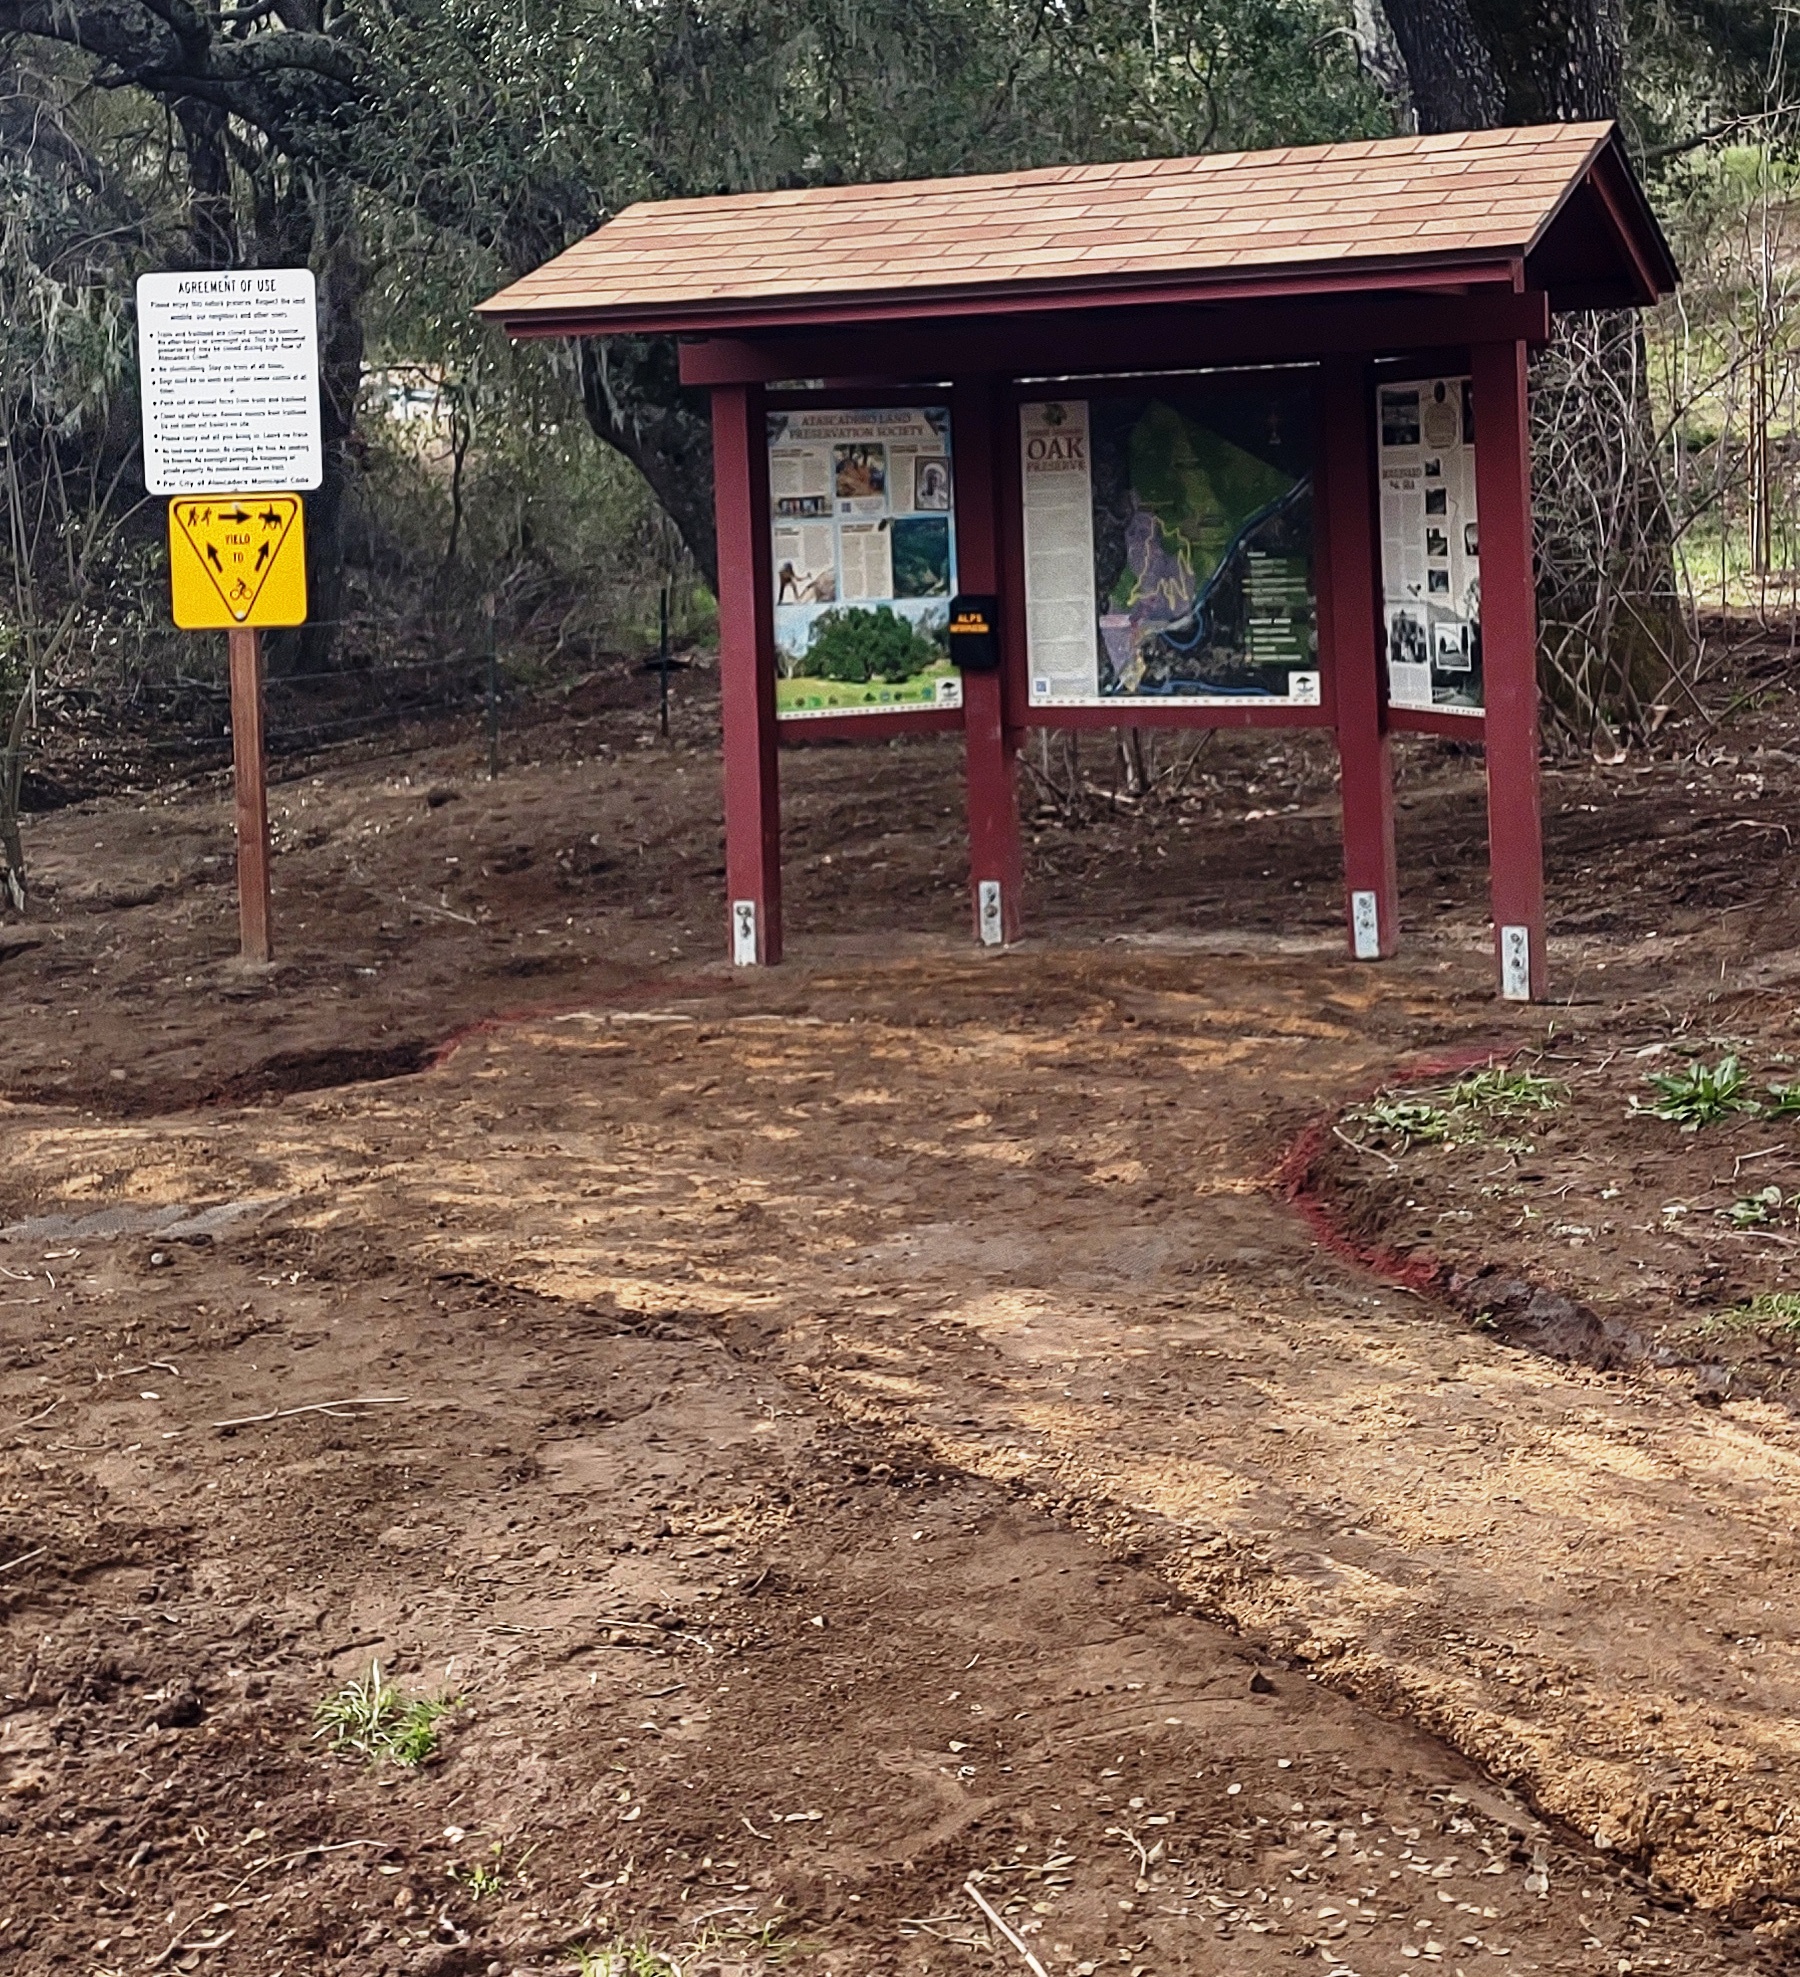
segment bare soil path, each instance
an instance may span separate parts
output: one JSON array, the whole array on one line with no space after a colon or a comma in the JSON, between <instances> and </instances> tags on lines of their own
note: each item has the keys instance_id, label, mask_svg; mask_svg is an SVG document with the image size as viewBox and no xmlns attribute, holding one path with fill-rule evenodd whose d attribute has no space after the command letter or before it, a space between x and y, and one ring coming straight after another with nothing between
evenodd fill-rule
<instances>
[{"instance_id":1,"label":"bare soil path","mask_svg":"<svg viewBox=\"0 0 1800 1977\"><path fill-rule=\"evenodd\" d=\"M1796 1873L1794 1420L1760 1396L1701 1406L1685 1378L1594 1374L1511 1347L1323 1250L1270 1180L1301 1127L1421 1055L1546 1040L1544 1012L1498 1013L1457 894L1393 968L1360 971L1335 958L1327 827L1279 808L1258 836L1215 786L1173 857L1119 825L1043 847L1050 944L987 960L963 949L944 752L819 756L794 766L798 960L778 976L735 979L710 963L715 797L703 757L617 746L616 725L479 786L439 758L323 773L280 796L288 962L266 977L232 964L213 793L108 801L38 826L50 903L15 946L0 1315L0 1947L19 1971L547 1972L624 1933L718 1964L761 1967L770 1935L841 1972L1025 1969L976 1909L969 1879L1050 1971L1343 1971L1725 1971L1781 1962ZM441 1760L416 1773L333 1758L311 1737L313 1705L375 1659L413 1694L454 1696ZM1670 981L1631 928L1572 937L1566 959L1607 962L1615 1008ZM1765 912L1756 942L1706 948L1690 972L1764 964L1782 930ZM1237 891L1201 923L1177 901L1203 881ZM1432 800L1466 809L1451 760Z\"/></svg>"}]
</instances>

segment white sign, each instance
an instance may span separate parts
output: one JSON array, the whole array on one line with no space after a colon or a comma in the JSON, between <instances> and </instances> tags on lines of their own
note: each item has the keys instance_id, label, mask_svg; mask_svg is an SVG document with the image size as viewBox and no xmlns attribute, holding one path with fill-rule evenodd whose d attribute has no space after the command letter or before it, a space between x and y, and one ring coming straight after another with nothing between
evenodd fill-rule
<instances>
[{"instance_id":1,"label":"white sign","mask_svg":"<svg viewBox=\"0 0 1800 1977\"><path fill-rule=\"evenodd\" d=\"M146 484L151 493L174 495L303 491L319 487L322 475L315 280L310 269L144 274L137 283L140 373Z\"/></svg>"},{"instance_id":2,"label":"white sign","mask_svg":"<svg viewBox=\"0 0 1800 1977\"><path fill-rule=\"evenodd\" d=\"M978 883L978 918L981 943L986 946L998 946L1004 944L1002 888L999 881L983 880Z\"/></svg>"},{"instance_id":3,"label":"white sign","mask_svg":"<svg viewBox=\"0 0 1800 1977\"><path fill-rule=\"evenodd\" d=\"M1371 890L1355 890L1351 893L1353 946L1354 957L1359 960L1380 959L1380 934L1377 894Z\"/></svg>"},{"instance_id":4,"label":"white sign","mask_svg":"<svg viewBox=\"0 0 1800 1977\"><path fill-rule=\"evenodd\" d=\"M1476 469L1473 411L1468 379L1454 377L1383 383L1378 387L1381 540L1389 702L1396 707L1479 716L1483 709Z\"/></svg>"},{"instance_id":5,"label":"white sign","mask_svg":"<svg viewBox=\"0 0 1800 1977\"><path fill-rule=\"evenodd\" d=\"M1502 926L1500 944L1503 999L1529 1002L1531 997L1530 931L1525 926Z\"/></svg>"},{"instance_id":6,"label":"white sign","mask_svg":"<svg viewBox=\"0 0 1800 1977\"><path fill-rule=\"evenodd\" d=\"M733 936L733 964L739 966L754 966L759 964L756 902L752 900L734 901L732 912Z\"/></svg>"}]
</instances>

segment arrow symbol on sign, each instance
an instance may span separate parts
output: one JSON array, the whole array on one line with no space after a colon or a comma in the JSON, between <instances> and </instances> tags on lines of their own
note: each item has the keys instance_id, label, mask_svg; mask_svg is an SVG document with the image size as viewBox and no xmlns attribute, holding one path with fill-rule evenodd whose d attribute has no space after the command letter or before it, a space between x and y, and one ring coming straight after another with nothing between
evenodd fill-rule
<instances>
[{"instance_id":1,"label":"arrow symbol on sign","mask_svg":"<svg viewBox=\"0 0 1800 1977\"><path fill-rule=\"evenodd\" d=\"M254 571L260 571L272 552L272 546L266 541L259 547L254 567Z\"/></svg>"},{"instance_id":2,"label":"arrow symbol on sign","mask_svg":"<svg viewBox=\"0 0 1800 1977\"><path fill-rule=\"evenodd\" d=\"M228 512L222 511L220 518L225 521L240 524L250 519L249 514L240 507Z\"/></svg>"},{"instance_id":3,"label":"arrow symbol on sign","mask_svg":"<svg viewBox=\"0 0 1800 1977\"><path fill-rule=\"evenodd\" d=\"M207 558L222 575L223 567L221 559L214 545L209 542L206 546L205 551Z\"/></svg>"}]
</instances>

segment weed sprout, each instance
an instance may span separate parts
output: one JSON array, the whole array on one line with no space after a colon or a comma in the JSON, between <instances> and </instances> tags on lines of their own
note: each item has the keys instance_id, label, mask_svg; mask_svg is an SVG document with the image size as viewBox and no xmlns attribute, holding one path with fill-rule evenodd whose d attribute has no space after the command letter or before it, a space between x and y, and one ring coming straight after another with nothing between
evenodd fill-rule
<instances>
[{"instance_id":1,"label":"weed sprout","mask_svg":"<svg viewBox=\"0 0 1800 1977\"><path fill-rule=\"evenodd\" d=\"M457 1706L458 1698L406 1698L383 1680L378 1661L372 1664L367 1678L349 1680L339 1691L320 1702L315 1711L316 1739L328 1739L330 1750L358 1756L372 1763L384 1758L407 1768L420 1768L436 1754L439 1719Z\"/></svg>"},{"instance_id":2,"label":"weed sprout","mask_svg":"<svg viewBox=\"0 0 1800 1977\"><path fill-rule=\"evenodd\" d=\"M1736 1054L1729 1054L1712 1067L1696 1061L1682 1071L1652 1074L1647 1079L1656 1096L1647 1104L1633 1107L1661 1120L1677 1124L1687 1133L1737 1114L1758 1114L1763 1108L1750 1091L1748 1075Z\"/></svg>"},{"instance_id":3,"label":"weed sprout","mask_svg":"<svg viewBox=\"0 0 1800 1977\"><path fill-rule=\"evenodd\" d=\"M1411 1095L1386 1091L1345 1115L1375 1138L1406 1150L1415 1145L1455 1143L1462 1127L1477 1132L1476 1115L1510 1119L1551 1110L1563 1103L1567 1088L1559 1082L1527 1070L1517 1070L1491 1064L1463 1076L1452 1085Z\"/></svg>"}]
</instances>

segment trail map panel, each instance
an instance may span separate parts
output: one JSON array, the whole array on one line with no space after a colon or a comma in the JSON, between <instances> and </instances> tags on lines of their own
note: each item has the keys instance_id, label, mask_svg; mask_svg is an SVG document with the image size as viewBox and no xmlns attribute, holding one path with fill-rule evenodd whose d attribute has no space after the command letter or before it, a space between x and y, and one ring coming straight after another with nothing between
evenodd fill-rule
<instances>
[{"instance_id":1,"label":"trail map panel","mask_svg":"<svg viewBox=\"0 0 1800 1977\"><path fill-rule=\"evenodd\" d=\"M1483 705L1475 449L1470 380L1464 376L1384 383L1378 387L1380 518L1389 703L1396 708L1480 715Z\"/></svg>"},{"instance_id":2,"label":"trail map panel","mask_svg":"<svg viewBox=\"0 0 1800 1977\"><path fill-rule=\"evenodd\" d=\"M173 617L178 628L200 630L299 625L306 620L306 580L302 502L299 494L262 494L202 499L182 498L169 503L169 539Z\"/></svg>"},{"instance_id":3,"label":"trail map panel","mask_svg":"<svg viewBox=\"0 0 1800 1977\"><path fill-rule=\"evenodd\" d=\"M322 478L315 283L310 269L144 275L137 284L141 396L146 483L151 492L170 495L314 489Z\"/></svg>"},{"instance_id":4,"label":"trail map panel","mask_svg":"<svg viewBox=\"0 0 1800 1977\"><path fill-rule=\"evenodd\" d=\"M1177 388L1155 394L1027 403L1020 407L1030 700L1033 707L1109 705L1136 700L1321 704L1312 565L1311 393L1285 383Z\"/></svg>"},{"instance_id":5,"label":"trail map panel","mask_svg":"<svg viewBox=\"0 0 1800 1977\"><path fill-rule=\"evenodd\" d=\"M778 716L790 720L961 706L961 679L947 657L948 612L956 581L950 415L946 407L788 410L768 415L772 570L775 598Z\"/></svg>"}]
</instances>

